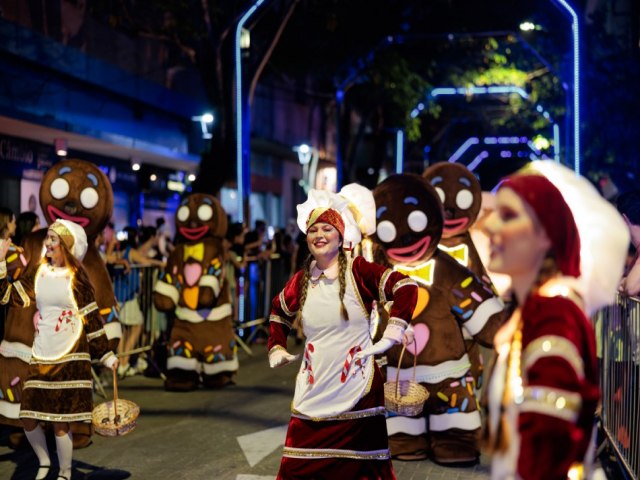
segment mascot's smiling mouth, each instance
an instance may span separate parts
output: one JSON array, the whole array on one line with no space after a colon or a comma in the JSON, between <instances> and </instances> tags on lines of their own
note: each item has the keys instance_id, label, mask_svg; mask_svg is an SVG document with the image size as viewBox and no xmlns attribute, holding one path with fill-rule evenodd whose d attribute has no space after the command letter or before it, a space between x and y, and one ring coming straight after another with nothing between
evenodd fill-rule
<instances>
[{"instance_id":1,"label":"mascot's smiling mouth","mask_svg":"<svg viewBox=\"0 0 640 480\"><path fill-rule=\"evenodd\" d=\"M467 225L468 221L468 217L463 217L463 218L447 220L444 221L444 230L448 233L454 231L459 230L463 228Z\"/></svg>"},{"instance_id":2,"label":"mascot's smiling mouth","mask_svg":"<svg viewBox=\"0 0 640 480\"><path fill-rule=\"evenodd\" d=\"M207 225L195 228L179 227L179 231L183 236L189 240L197 240L203 237L209 229Z\"/></svg>"},{"instance_id":3,"label":"mascot's smiling mouth","mask_svg":"<svg viewBox=\"0 0 640 480\"><path fill-rule=\"evenodd\" d=\"M431 240L431 236L426 236L412 245L405 247L391 248L387 249L387 253L393 260L404 263L412 262L422 258L428 249Z\"/></svg>"},{"instance_id":4,"label":"mascot's smiling mouth","mask_svg":"<svg viewBox=\"0 0 640 480\"><path fill-rule=\"evenodd\" d=\"M49 205L47 208L48 213L52 221L60 218L61 219L68 220L78 224L84 228L86 228L90 223L90 218L69 215L52 205Z\"/></svg>"}]
</instances>

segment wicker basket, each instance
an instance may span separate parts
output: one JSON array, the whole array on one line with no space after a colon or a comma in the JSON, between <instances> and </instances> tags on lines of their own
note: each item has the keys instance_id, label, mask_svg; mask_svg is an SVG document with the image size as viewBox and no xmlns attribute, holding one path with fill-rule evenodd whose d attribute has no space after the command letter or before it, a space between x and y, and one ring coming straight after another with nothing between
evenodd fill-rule
<instances>
[{"instance_id":1,"label":"wicker basket","mask_svg":"<svg viewBox=\"0 0 640 480\"><path fill-rule=\"evenodd\" d=\"M116 371L113 369L113 382L114 396L113 401L104 402L97 405L92 412L92 422L95 432L102 436L122 436L128 434L136 428L137 424L136 422L140 412L138 405L131 401L118 398L117 378Z\"/></svg>"},{"instance_id":2,"label":"wicker basket","mask_svg":"<svg viewBox=\"0 0 640 480\"><path fill-rule=\"evenodd\" d=\"M406 347L403 345L396 372L396 382L386 382L384 385L385 406L387 410L404 416L414 416L419 415L422 411L425 403L429 396L429 393L425 387L415 382L417 357L414 354L413 376L413 380L399 380L400 367Z\"/></svg>"}]
</instances>

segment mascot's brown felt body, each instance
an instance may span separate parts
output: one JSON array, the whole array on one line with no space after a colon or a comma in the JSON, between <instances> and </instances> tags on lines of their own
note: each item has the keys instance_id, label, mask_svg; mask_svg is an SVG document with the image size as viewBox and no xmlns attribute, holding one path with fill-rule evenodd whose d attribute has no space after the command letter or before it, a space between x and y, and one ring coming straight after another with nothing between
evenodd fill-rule
<instances>
[{"instance_id":1,"label":"mascot's brown felt body","mask_svg":"<svg viewBox=\"0 0 640 480\"><path fill-rule=\"evenodd\" d=\"M186 391L195 389L201 381L205 387L217 388L230 383L233 375L238 369L237 351L232 322L232 311L227 283L224 280L224 262L222 241L227 229L226 214L215 197L204 194L192 194L186 198L176 212L176 224L178 240L156 285L154 296L155 307L162 311L174 311L176 318L170 337L165 388L169 390Z\"/></svg>"},{"instance_id":2,"label":"mascot's brown felt body","mask_svg":"<svg viewBox=\"0 0 640 480\"><path fill-rule=\"evenodd\" d=\"M441 162L433 165L423 172L422 176L428 180L435 189L442 201L444 212L443 232L439 248L450 254L460 263L471 270L475 275L494 288L472 240L469 230L477 218L482 202L482 193L480 184L474 174L461 164L448 162ZM466 347L472 367L471 371L478 389L482 387L483 381L483 360L478 343L464 329Z\"/></svg>"},{"instance_id":3,"label":"mascot's brown felt body","mask_svg":"<svg viewBox=\"0 0 640 480\"><path fill-rule=\"evenodd\" d=\"M390 416L387 421L391 452L397 459L424 459L428 453L434 461L444 464L464 464L475 463L479 456L480 419L474 382L470 372L470 364L463 337L463 328L467 329L476 340L490 346L495 326L500 321L503 304L488 285L450 256L437 248L443 230L443 211L437 193L425 179L416 174L392 175L373 190L377 212L377 227L374 239L384 249L387 260L394 268L416 280L419 287L418 301L412 320L416 342L406 348L417 356L416 380L424 385L431 393L422 414L416 417ZM387 378L395 378L401 348L394 347L387 352L388 362ZM411 379L413 375L413 355L405 355L400 370L400 379Z\"/></svg>"},{"instance_id":4,"label":"mascot's brown felt body","mask_svg":"<svg viewBox=\"0 0 640 480\"><path fill-rule=\"evenodd\" d=\"M98 306L109 342L109 348L115 351L121 335L121 327L118 321L117 305L110 277L95 245L95 238L108 222L112 214L113 204L113 193L107 177L96 165L82 160L72 159L58 162L46 172L42 181L39 195L41 207L48 225L59 218L70 220L82 226L87 234L88 248L83 264L94 287ZM8 312L5 328L5 335L0 348L0 387L4 395L0 402L0 423L21 427L19 416L21 385L27 373L34 333L33 317L36 312L35 305L27 308L11 307ZM24 261L28 263L26 268L34 268L39 261L47 228L29 234L24 241ZM71 423L75 449L89 444L92 431L90 423ZM11 395L7 395L7 389L11 389Z\"/></svg>"}]
</instances>

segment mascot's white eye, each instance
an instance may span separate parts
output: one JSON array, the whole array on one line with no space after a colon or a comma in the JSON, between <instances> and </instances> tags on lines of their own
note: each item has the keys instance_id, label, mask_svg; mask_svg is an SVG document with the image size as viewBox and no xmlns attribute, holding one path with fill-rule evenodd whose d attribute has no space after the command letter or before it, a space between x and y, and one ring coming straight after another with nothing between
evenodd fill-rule
<instances>
[{"instance_id":1,"label":"mascot's white eye","mask_svg":"<svg viewBox=\"0 0 640 480\"><path fill-rule=\"evenodd\" d=\"M456 204L458 208L466 210L472 205L473 201L473 195L471 191L466 189L463 189L457 193L456 198Z\"/></svg>"},{"instance_id":2,"label":"mascot's white eye","mask_svg":"<svg viewBox=\"0 0 640 480\"><path fill-rule=\"evenodd\" d=\"M211 206L207 204L203 204L198 208L198 212L197 213L200 220L205 222L210 220L212 218L213 214L213 210Z\"/></svg>"},{"instance_id":3,"label":"mascot's white eye","mask_svg":"<svg viewBox=\"0 0 640 480\"><path fill-rule=\"evenodd\" d=\"M443 189L439 187L435 187L435 189L442 203L444 204L446 197L445 193Z\"/></svg>"},{"instance_id":4,"label":"mascot's white eye","mask_svg":"<svg viewBox=\"0 0 640 480\"><path fill-rule=\"evenodd\" d=\"M69 194L70 188L69 183L63 178L56 178L51 184L50 188L50 192L53 197L58 200L65 198Z\"/></svg>"},{"instance_id":5,"label":"mascot's white eye","mask_svg":"<svg viewBox=\"0 0 640 480\"><path fill-rule=\"evenodd\" d=\"M179 208L177 212L177 219L181 222L186 222L188 219L190 215L190 210L188 206L184 205Z\"/></svg>"},{"instance_id":6,"label":"mascot's white eye","mask_svg":"<svg viewBox=\"0 0 640 480\"><path fill-rule=\"evenodd\" d=\"M389 243L396 239L396 229L393 223L387 220L378 223L376 231L378 237L381 241L385 243Z\"/></svg>"},{"instance_id":7,"label":"mascot's white eye","mask_svg":"<svg viewBox=\"0 0 640 480\"><path fill-rule=\"evenodd\" d=\"M418 233L423 231L427 227L428 221L427 217L425 213L419 210L413 210L408 216L407 220L408 224L412 231Z\"/></svg>"},{"instance_id":8,"label":"mascot's white eye","mask_svg":"<svg viewBox=\"0 0 640 480\"><path fill-rule=\"evenodd\" d=\"M86 187L88 188L83 189L80 195L80 201L83 207L87 209L91 209L97 205L99 199L99 195L96 189L90 187Z\"/></svg>"}]
</instances>

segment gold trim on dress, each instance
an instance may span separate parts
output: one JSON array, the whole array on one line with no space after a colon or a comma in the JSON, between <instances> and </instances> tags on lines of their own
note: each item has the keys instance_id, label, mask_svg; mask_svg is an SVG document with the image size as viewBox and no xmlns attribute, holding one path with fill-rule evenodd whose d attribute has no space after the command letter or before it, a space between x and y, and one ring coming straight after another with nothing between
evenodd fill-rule
<instances>
[{"instance_id":1,"label":"gold trim on dress","mask_svg":"<svg viewBox=\"0 0 640 480\"><path fill-rule=\"evenodd\" d=\"M349 259L348 266L349 278L351 282L351 286L355 297L363 312L366 318L370 316L369 312L365 306L359 291L353 272L353 263L354 259Z\"/></svg>"},{"instance_id":2,"label":"gold trim on dress","mask_svg":"<svg viewBox=\"0 0 640 480\"><path fill-rule=\"evenodd\" d=\"M549 357L557 357L561 358L571 365L580 379L584 378L584 362L575 345L570 341L563 337L552 335L545 335L537 338L528 344L523 355L523 365L526 372L535 362L542 358Z\"/></svg>"},{"instance_id":3,"label":"gold trim on dress","mask_svg":"<svg viewBox=\"0 0 640 480\"><path fill-rule=\"evenodd\" d=\"M270 322L280 323L285 325L290 328L292 328L292 322L289 321L282 317L277 315L272 314L268 317Z\"/></svg>"},{"instance_id":4,"label":"gold trim on dress","mask_svg":"<svg viewBox=\"0 0 640 480\"><path fill-rule=\"evenodd\" d=\"M32 358L32 363L40 365L51 365L60 364L72 361L91 361L90 354L86 353L71 353L64 356L58 359L53 359L49 360Z\"/></svg>"},{"instance_id":5,"label":"gold trim on dress","mask_svg":"<svg viewBox=\"0 0 640 480\"><path fill-rule=\"evenodd\" d=\"M282 309L286 315L292 317L294 316L296 312L291 312L286 304L284 292L284 290L282 290L279 295L280 305Z\"/></svg>"},{"instance_id":6,"label":"gold trim on dress","mask_svg":"<svg viewBox=\"0 0 640 480\"><path fill-rule=\"evenodd\" d=\"M380 280L378 290L379 288L379 299L383 304L387 302L386 293L385 295L384 289L388 280L389 276L393 273L392 269L388 268L382 275Z\"/></svg>"},{"instance_id":7,"label":"gold trim on dress","mask_svg":"<svg viewBox=\"0 0 640 480\"><path fill-rule=\"evenodd\" d=\"M53 381L49 382L40 380L27 380L24 385L23 389L29 388L52 389L68 389L87 388L92 389L93 385L92 380L81 380L59 381Z\"/></svg>"},{"instance_id":8,"label":"gold trim on dress","mask_svg":"<svg viewBox=\"0 0 640 480\"><path fill-rule=\"evenodd\" d=\"M402 329L406 329L407 328L409 324L405 321L397 317L390 317L388 321L388 325L393 325L401 327Z\"/></svg>"},{"instance_id":9,"label":"gold trim on dress","mask_svg":"<svg viewBox=\"0 0 640 480\"><path fill-rule=\"evenodd\" d=\"M390 453L388 449L371 451L365 451L330 449L311 449L288 447L285 446L283 450L283 457L302 458L346 458L360 460L386 460L390 459Z\"/></svg>"},{"instance_id":10,"label":"gold trim on dress","mask_svg":"<svg viewBox=\"0 0 640 480\"><path fill-rule=\"evenodd\" d=\"M92 417L91 412L74 413L66 414L59 414L39 412L35 411L21 410L19 416L21 418L29 418L43 421L54 422L61 422L82 421L91 420Z\"/></svg>"},{"instance_id":11,"label":"gold trim on dress","mask_svg":"<svg viewBox=\"0 0 640 480\"><path fill-rule=\"evenodd\" d=\"M580 394L552 387L532 386L524 388L523 400L519 410L522 412L530 412L542 414L558 418L572 422L576 421L582 405L582 400Z\"/></svg>"},{"instance_id":12,"label":"gold trim on dress","mask_svg":"<svg viewBox=\"0 0 640 480\"><path fill-rule=\"evenodd\" d=\"M309 417L296 410L292 410L292 416L304 420L308 420L316 422L321 421L351 420L365 418L380 415L385 415L386 411L384 405L363 410L351 411L328 417Z\"/></svg>"},{"instance_id":13,"label":"gold trim on dress","mask_svg":"<svg viewBox=\"0 0 640 480\"><path fill-rule=\"evenodd\" d=\"M392 292L395 296L395 294L398 289L408 285L416 286L417 287L418 285L416 281L409 277L410 278L405 278L397 282L394 286Z\"/></svg>"}]
</instances>

